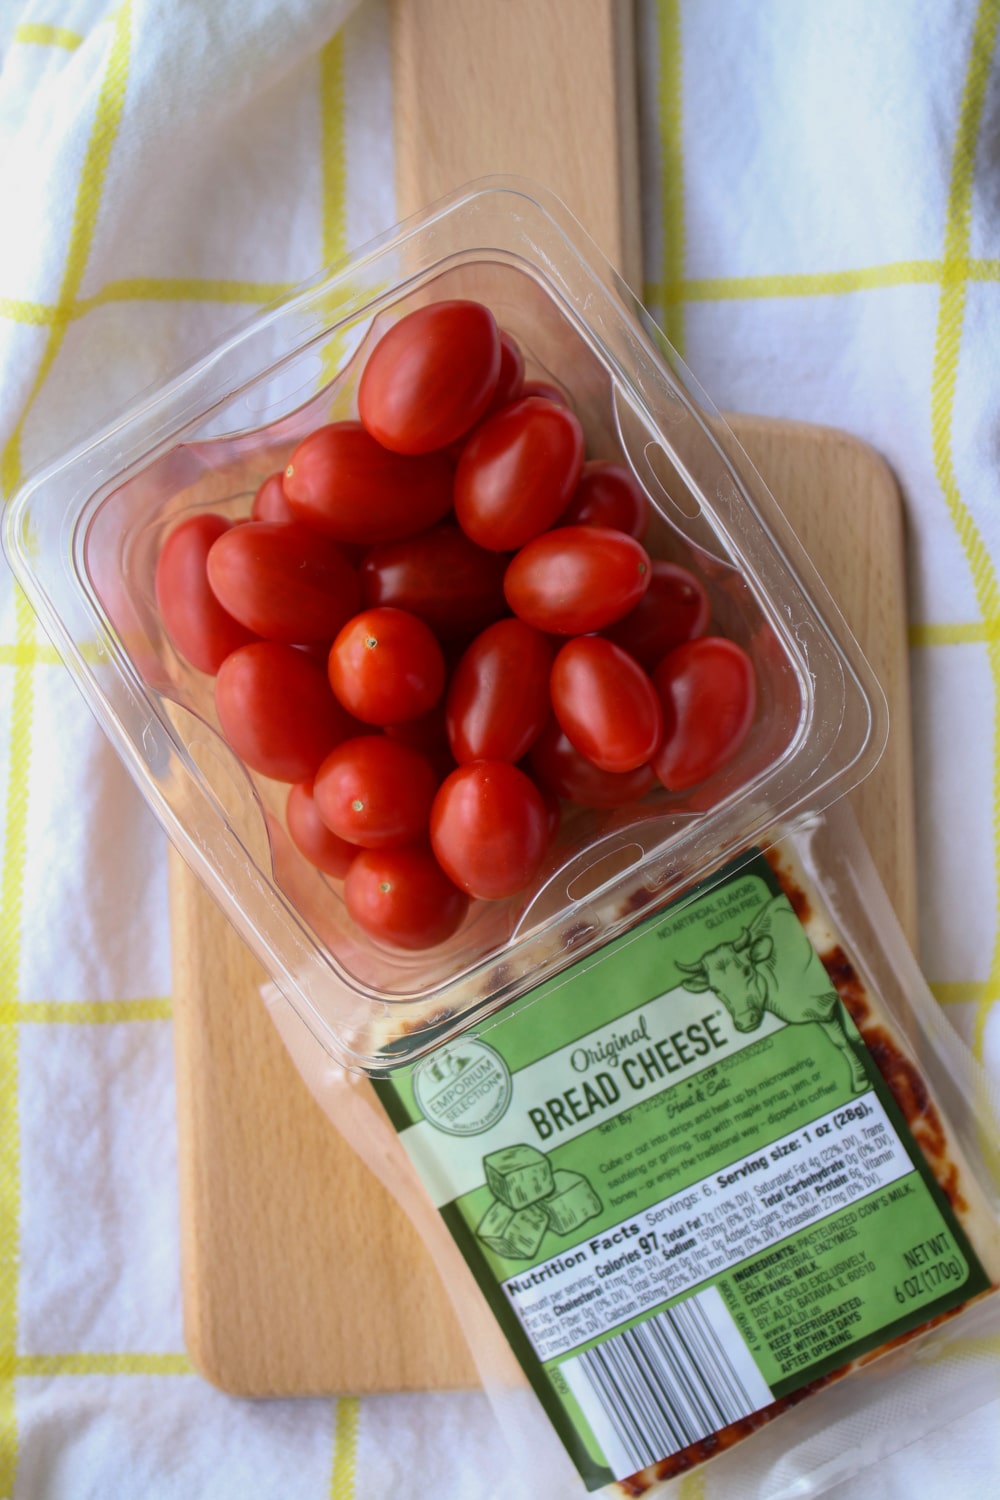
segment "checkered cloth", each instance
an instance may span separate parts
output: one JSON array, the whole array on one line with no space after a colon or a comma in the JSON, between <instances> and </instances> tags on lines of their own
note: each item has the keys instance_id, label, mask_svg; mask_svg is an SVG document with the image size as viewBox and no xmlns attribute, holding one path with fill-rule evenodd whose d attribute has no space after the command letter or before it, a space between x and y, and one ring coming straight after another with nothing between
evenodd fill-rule
<instances>
[{"instance_id":1,"label":"checkered cloth","mask_svg":"<svg viewBox=\"0 0 1000 1500\"><path fill-rule=\"evenodd\" d=\"M1000 1078L998 883L1000 876L1000 509L996 502L1000 319L997 0L643 0L640 15L648 302L720 406L832 423L868 439L889 458L904 488L910 529L912 650L924 968L950 1016ZM196 1377L183 1351L179 1291L165 864L161 837L7 576L0 577L0 1427L0 1498L337 1497L360 1495L509 1500L502 1450L480 1394L247 1403L220 1395ZM128 0L109 11L97 0L8 1L0 11L0 459L3 492L152 382L209 347L237 320L393 221L387 0ZM1000 1480L1000 1440L995 1406L944 1426L863 1478L866 1497L987 1496ZM982 1390L999 1389L1000 1350L978 1349ZM682 1482L684 1500L718 1494L711 1468Z\"/></svg>"}]
</instances>

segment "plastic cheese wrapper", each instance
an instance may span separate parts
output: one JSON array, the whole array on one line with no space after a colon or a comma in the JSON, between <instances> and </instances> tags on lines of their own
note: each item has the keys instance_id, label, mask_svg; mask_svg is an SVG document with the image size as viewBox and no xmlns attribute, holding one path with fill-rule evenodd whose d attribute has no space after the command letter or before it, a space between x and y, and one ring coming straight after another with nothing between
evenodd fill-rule
<instances>
[{"instance_id":1,"label":"plastic cheese wrapper","mask_svg":"<svg viewBox=\"0 0 1000 1500\"><path fill-rule=\"evenodd\" d=\"M633 928L416 1062L369 1081L334 1064L273 987L264 996L301 1073L333 1121L413 1217L451 1292L511 1452L511 1478L525 1494L665 1495L676 1477L707 1461L727 1498L813 1496L993 1395L974 1344L1000 1327L1000 1232L995 1185L996 1114L983 1073L939 1012L905 943L850 813L843 804L765 849L750 849L664 908L639 916Z\"/></svg>"}]
</instances>

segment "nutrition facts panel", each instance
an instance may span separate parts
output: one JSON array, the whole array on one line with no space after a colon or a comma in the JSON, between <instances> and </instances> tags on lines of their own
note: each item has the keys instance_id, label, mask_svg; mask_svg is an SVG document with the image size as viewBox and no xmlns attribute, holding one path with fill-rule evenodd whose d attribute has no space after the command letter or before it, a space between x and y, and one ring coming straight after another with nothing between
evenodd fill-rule
<instances>
[{"instance_id":1,"label":"nutrition facts panel","mask_svg":"<svg viewBox=\"0 0 1000 1500\"><path fill-rule=\"evenodd\" d=\"M755 1151L524 1273L505 1280L503 1288L541 1361L555 1358L676 1296L827 1217L895 1184L900 1195L908 1190L900 1180L914 1171L914 1166L873 1090Z\"/></svg>"}]
</instances>

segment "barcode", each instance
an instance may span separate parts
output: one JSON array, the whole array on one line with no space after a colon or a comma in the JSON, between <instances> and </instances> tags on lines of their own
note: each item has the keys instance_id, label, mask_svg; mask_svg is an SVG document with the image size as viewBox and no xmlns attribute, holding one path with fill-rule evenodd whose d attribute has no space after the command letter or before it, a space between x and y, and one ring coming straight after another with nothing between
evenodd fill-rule
<instances>
[{"instance_id":1,"label":"barcode","mask_svg":"<svg viewBox=\"0 0 1000 1500\"><path fill-rule=\"evenodd\" d=\"M712 1287L564 1362L560 1368L601 1445L616 1479L627 1477L769 1404L773 1397L717 1289Z\"/></svg>"}]
</instances>

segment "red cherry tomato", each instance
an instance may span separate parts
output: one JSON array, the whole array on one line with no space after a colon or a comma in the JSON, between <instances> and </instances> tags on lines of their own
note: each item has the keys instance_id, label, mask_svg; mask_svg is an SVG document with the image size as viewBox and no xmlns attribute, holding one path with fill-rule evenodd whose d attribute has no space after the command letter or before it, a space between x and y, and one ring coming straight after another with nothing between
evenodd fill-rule
<instances>
[{"instance_id":1,"label":"red cherry tomato","mask_svg":"<svg viewBox=\"0 0 1000 1500\"><path fill-rule=\"evenodd\" d=\"M662 746L652 764L658 778L669 791L681 791L705 780L725 765L739 751L753 720L756 704L756 683L753 665L748 655L735 643L723 637L704 637L680 646L668 654L653 673L653 681L663 703L664 731Z\"/></svg>"},{"instance_id":2,"label":"red cherry tomato","mask_svg":"<svg viewBox=\"0 0 1000 1500\"><path fill-rule=\"evenodd\" d=\"M373 544L418 532L444 518L452 499L452 469L442 455L404 456L385 449L357 422L341 422L320 428L304 439L294 451L283 477L284 490L295 517L339 542Z\"/></svg>"},{"instance_id":3,"label":"red cherry tomato","mask_svg":"<svg viewBox=\"0 0 1000 1500\"><path fill-rule=\"evenodd\" d=\"M347 842L333 833L320 816L314 799L312 782L302 782L291 787L286 805L286 821L290 837L297 848L314 867L337 879L343 879L358 851L358 846Z\"/></svg>"},{"instance_id":4,"label":"red cherry tomato","mask_svg":"<svg viewBox=\"0 0 1000 1500\"><path fill-rule=\"evenodd\" d=\"M278 781L297 782L310 780L335 743L357 732L358 727L333 696L323 670L294 646L263 640L242 647L226 658L216 679L215 702L223 734L237 755L252 769Z\"/></svg>"},{"instance_id":5,"label":"red cherry tomato","mask_svg":"<svg viewBox=\"0 0 1000 1500\"><path fill-rule=\"evenodd\" d=\"M352 919L372 938L407 950L421 950L444 942L458 929L468 909L468 898L447 878L431 851L424 844L397 849L362 850L352 864L344 888L345 904Z\"/></svg>"},{"instance_id":6,"label":"red cherry tomato","mask_svg":"<svg viewBox=\"0 0 1000 1500\"><path fill-rule=\"evenodd\" d=\"M505 761L483 760L456 769L439 788L431 810L431 842L436 857L451 880L470 895L483 899L504 899L522 890L537 872L549 843L549 816L538 788L523 772Z\"/></svg>"},{"instance_id":7,"label":"red cherry tomato","mask_svg":"<svg viewBox=\"0 0 1000 1500\"><path fill-rule=\"evenodd\" d=\"M456 517L463 530L479 545L498 552L518 548L552 524L564 509L576 487L583 464L585 439L577 418L563 406L535 397L516 401L483 422L465 445L455 474L454 499Z\"/></svg>"},{"instance_id":8,"label":"red cherry tomato","mask_svg":"<svg viewBox=\"0 0 1000 1500\"><path fill-rule=\"evenodd\" d=\"M625 651L598 636L583 636L569 641L559 650L552 667L550 688L553 713L575 748L602 771L625 774L647 764L660 746L663 730L663 716L656 690L644 670Z\"/></svg>"},{"instance_id":9,"label":"red cherry tomato","mask_svg":"<svg viewBox=\"0 0 1000 1500\"><path fill-rule=\"evenodd\" d=\"M341 839L366 848L398 847L413 842L426 833L430 810L438 780L428 760L419 751L380 735L369 735L347 740L335 747L322 763L314 778L314 799L323 822Z\"/></svg>"},{"instance_id":10,"label":"red cherry tomato","mask_svg":"<svg viewBox=\"0 0 1000 1500\"><path fill-rule=\"evenodd\" d=\"M569 526L548 531L528 542L517 554L506 571L504 586L507 599L515 614L538 629L565 635L580 635L601 629L628 613L645 593L651 577L651 561L640 543L623 532L589 526Z\"/></svg>"},{"instance_id":11,"label":"red cherry tomato","mask_svg":"<svg viewBox=\"0 0 1000 1500\"><path fill-rule=\"evenodd\" d=\"M452 674L446 701L446 723L452 754L461 765L481 758L516 762L527 752L549 714L549 678L554 648L548 637L517 619L503 619L490 626L468 648Z\"/></svg>"},{"instance_id":12,"label":"red cherry tomato","mask_svg":"<svg viewBox=\"0 0 1000 1500\"><path fill-rule=\"evenodd\" d=\"M482 417L495 393L501 368L500 336L492 313L483 305L474 301L454 300L434 303L407 314L383 335L369 357L360 380L358 394L359 415L365 428L383 447L402 454L424 454L447 445L466 432Z\"/></svg>"},{"instance_id":13,"label":"red cherry tomato","mask_svg":"<svg viewBox=\"0 0 1000 1500\"><path fill-rule=\"evenodd\" d=\"M515 339L504 329L500 333L501 358L499 375L496 388L485 413L487 415L499 410L520 397L524 383L525 364L523 355Z\"/></svg>"},{"instance_id":14,"label":"red cherry tomato","mask_svg":"<svg viewBox=\"0 0 1000 1500\"><path fill-rule=\"evenodd\" d=\"M612 528L626 533L641 541L647 529L649 520L649 501L641 485L627 465L601 460L593 460L585 463L578 486L566 510L560 518L560 526L585 525Z\"/></svg>"},{"instance_id":15,"label":"red cherry tomato","mask_svg":"<svg viewBox=\"0 0 1000 1500\"><path fill-rule=\"evenodd\" d=\"M230 529L213 544L207 560L208 580L217 598L231 614L259 636L292 644L331 641L345 622L356 613L360 602L360 584L356 573L335 543L298 522L265 522L261 520Z\"/></svg>"},{"instance_id":16,"label":"red cherry tomato","mask_svg":"<svg viewBox=\"0 0 1000 1500\"><path fill-rule=\"evenodd\" d=\"M284 492L282 474L278 472L266 478L256 493L251 509L250 520L268 522L292 521L294 517Z\"/></svg>"},{"instance_id":17,"label":"red cherry tomato","mask_svg":"<svg viewBox=\"0 0 1000 1500\"><path fill-rule=\"evenodd\" d=\"M444 524L410 537L371 548L361 568L362 601L366 607L389 606L405 609L421 618L441 639L460 639L470 637L507 612L502 583L507 559L477 546L457 526Z\"/></svg>"},{"instance_id":18,"label":"red cherry tomato","mask_svg":"<svg viewBox=\"0 0 1000 1500\"><path fill-rule=\"evenodd\" d=\"M366 724L389 725L420 717L429 711L442 695L446 673L443 655L437 640L425 623L405 610L388 607L365 610L354 616L340 631L331 648L328 665L329 681L338 699L348 711Z\"/></svg>"},{"instance_id":19,"label":"red cherry tomato","mask_svg":"<svg viewBox=\"0 0 1000 1500\"><path fill-rule=\"evenodd\" d=\"M255 639L254 633L230 615L212 592L207 578L207 556L213 544L232 528L228 520L216 514L203 514L186 519L172 532L160 551L155 571L155 591L157 603L167 635L181 656L200 671L214 675L230 653Z\"/></svg>"},{"instance_id":20,"label":"red cherry tomato","mask_svg":"<svg viewBox=\"0 0 1000 1500\"><path fill-rule=\"evenodd\" d=\"M572 405L566 393L560 386L548 381L534 379L525 381L521 393L522 397L534 396L549 400L568 408Z\"/></svg>"},{"instance_id":21,"label":"red cherry tomato","mask_svg":"<svg viewBox=\"0 0 1000 1500\"><path fill-rule=\"evenodd\" d=\"M558 795L576 804L599 809L610 809L641 800L654 784L655 778L651 767L647 764L627 773L614 773L601 770L576 750L553 715L543 728L528 757L530 768L539 783L550 788Z\"/></svg>"},{"instance_id":22,"label":"red cherry tomato","mask_svg":"<svg viewBox=\"0 0 1000 1500\"><path fill-rule=\"evenodd\" d=\"M678 565L664 561L653 561L649 588L630 613L604 631L604 636L630 653L647 671L651 671L674 647L705 634L709 622L710 608L707 592L693 573Z\"/></svg>"}]
</instances>

